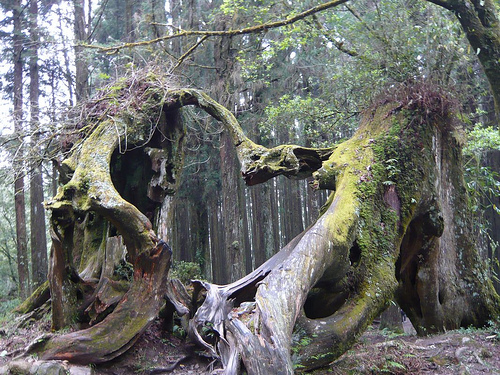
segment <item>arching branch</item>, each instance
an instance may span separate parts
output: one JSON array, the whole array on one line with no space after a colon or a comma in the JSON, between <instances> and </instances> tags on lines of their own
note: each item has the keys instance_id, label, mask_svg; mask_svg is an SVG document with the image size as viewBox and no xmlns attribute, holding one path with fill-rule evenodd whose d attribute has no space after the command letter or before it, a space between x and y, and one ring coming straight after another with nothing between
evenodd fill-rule
<instances>
[{"instance_id":1,"label":"arching branch","mask_svg":"<svg viewBox=\"0 0 500 375\"><path fill-rule=\"evenodd\" d=\"M170 106L174 108L186 105L196 105L221 122L232 138L241 166L241 173L247 185L255 185L266 181L278 175L284 175L288 177L305 178L321 168L323 162L327 160L335 148L309 148L293 145L281 145L270 149L256 144L246 137L237 120L230 111L204 93L194 89L182 89L171 93L172 100Z\"/></svg>"}]
</instances>

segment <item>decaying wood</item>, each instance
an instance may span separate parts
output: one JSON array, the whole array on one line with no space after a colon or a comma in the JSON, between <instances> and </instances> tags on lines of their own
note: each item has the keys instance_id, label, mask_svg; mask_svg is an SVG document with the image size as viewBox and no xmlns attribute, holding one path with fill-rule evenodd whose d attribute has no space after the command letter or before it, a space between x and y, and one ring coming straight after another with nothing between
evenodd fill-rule
<instances>
[{"instance_id":1,"label":"decaying wood","mask_svg":"<svg viewBox=\"0 0 500 375\"><path fill-rule=\"evenodd\" d=\"M213 352L220 356L227 373L238 373L240 356L246 371L253 374L290 374L297 364L302 369L311 369L329 363L348 349L371 321L384 310L395 294L419 332L440 331L459 327L462 323L478 325L486 324L488 317L499 316L499 298L490 284L483 285L475 275L486 274L469 240L465 200L457 197L464 192L460 175L460 147L454 136L452 113L445 97L430 89L419 87L421 91L409 92L406 103L388 101L366 115L361 127L352 139L329 151L329 156L313 174L316 187L328 187L335 190L318 221L263 266L239 282L224 286L203 283L208 295L191 322L191 335ZM266 176L268 167L274 172L287 174L273 163L251 164L248 160L266 160L253 155L237 144L244 177L248 171ZM314 320L306 315L308 300L313 289L320 289L330 294L335 302L323 311L316 311ZM198 334L199 328L208 325L221 337L216 345L210 345ZM453 299L444 296L443 288L449 285L457 286ZM448 272L437 273L438 269L445 270L450 259L455 261ZM242 301L254 301L250 312ZM468 261L455 262L466 253L470 257ZM463 216L462 223L456 221L456 212ZM449 206L453 198L455 207Z\"/></svg>"},{"instance_id":2,"label":"decaying wood","mask_svg":"<svg viewBox=\"0 0 500 375\"><path fill-rule=\"evenodd\" d=\"M66 360L76 363L99 363L108 361L122 354L130 348L156 317L163 302L162 296L166 291L167 278L172 252L169 246L160 240L157 245L150 252L142 254L138 257L132 286L122 299L114 311L101 322L87 329L57 336L53 335L38 339L39 343L30 347L26 354L38 352L41 359L49 359Z\"/></svg>"},{"instance_id":3,"label":"decaying wood","mask_svg":"<svg viewBox=\"0 0 500 375\"><path fill-rule=\"evenodd\" d=\"M457 221L456 216L467 217L460 170L455 164L460 161L460 147L454 136L452 112L443 95L424 87L384 101L366 115L354 137L334 148L315 149L286 145L269 149L248 140L232 113L198 90L161 88L161 95L146 83L134 80L133 85L141 90L141 100L155 102L149 115L161 120L162 132L157 132L135 101L127 105L127 111L137 110L136 123L130 123L130 113L120 114L124 107L112 107L122 93L114 94L107 110L113 117L101 117L65 163L68 178L56 197L46 205L52 212L53 248L51 258L51 290L54 328L69 326L71 313L81 313L81 305L90 306L97 315L102 312L97 297L107 295L101 301L105 309L116 307L101 321L94 319L88 329L44 338L30 347L29 353L37 352L41 358L95 363L110 360L128 349L158 313L166 297L170 303L166 316L176 312L188 319L188 335L221 362L227 374L236 374L243 369L250 374L292 374L295 368L312 369L329 363L348 349L371 322L395 296L418 331L454 329L463 324L482 325L500 313L500 301L490 283L484 282L485 272L468 237L467 220ZM218 285L200 281L194 281L194 296L189 300L181 284L167 281L171 250L157 236L148 217L118 193L112 181L110 164L114 153L124 145L123 140L143 148L153 162L155 174L146 194L156 202L175 192L176 175L168 171L180 170L184 129L179 114L181 107L197 105L223 124L233 140L241 165L242 176L249 185L260 183L280 174L295 178L313 177L314 188L334 190L316 222L256 270L232 284ZM123 237L128 259L135 271L129 290L115 300L106 288L114 285L105 266L98 282L74 264L74 251L84 261L93 258L77 248L80 244L96 253L113 229ZM91 242L91 233L78 230L79 223L88 221L88 215L98 215L104 222L94 227L107 233ZM78 302L78 292L83 290L92 299ZM198 295L204 290L206 294L203 304L198 307Z\"/></svg>"}]
</instances>

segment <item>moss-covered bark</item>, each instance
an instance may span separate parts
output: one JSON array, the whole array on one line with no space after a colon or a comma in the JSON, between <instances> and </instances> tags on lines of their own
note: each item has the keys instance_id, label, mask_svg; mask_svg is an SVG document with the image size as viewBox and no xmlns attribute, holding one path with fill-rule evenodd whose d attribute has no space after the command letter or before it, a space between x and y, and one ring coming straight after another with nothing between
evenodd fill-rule
<instances>
[{"instance_id":1,"label":"moss-covered bark","mask_svg":"<svg viewBox=\"0 0 500 375\"><path fill-rule=\"evenodd\" d=\"M68 177L58 195L46 205L51 211L54 244L51 259L50 285L55 329L72 323L70 318L91 310L91 328L59 336L48 337L33 345L28 352L38 352L41 357L86 362L106 361L126 351L159 311L162 297L167 293L172 305L184 316L190 310L189 333L192 339L220 359L227 373L236 373L243 367L251 374L291 374L295 367L311 369L328 363L344 352L395 296L420 333L431 332L472 324L479 326L500 315L499 297L486 279L469 234L467 204L460 169L460 147L456 140L452 108L444 95L424 85L400 90L366 113L359 129L352 139L330 149L314 149L288 145L268 149L249 141L229 111L201 92L192 89L154 90L147 79L143 82L132 80L142 100L121 97L132 89L108 93L112 100L105 105L99 102L111 116L97 117L88 135L76 145L71 157L63 163ZM203 287L208 293L202 306L175 301L179 293L167 289L168 247L156 235L149 215L137 209L151 204L128 194L125 185L113 182L112 174L127 170L115 165L117 151L126 153L126 145L144 149L153 163L149 189L144 189L150 200L168 207L168 194L175 192L176 176L182 164L183 129L179 115L180 107L195 104L223 123L236 148L245 181L249 184L259 183L280 174L297 179L313 175L315 188L334 190L316 222L255 271L230 285L216 285L203 282L195 283L193 302ZM110 270L115 261L113 256L99 254L106 246L104 239L118 234L123 237L128 261L133 265L133 282L122 298L121 284L110 281ZM208 329L216 331L216 343L203 337ZM160 119L161 132L151 127L151 118ZM118 98L128 103L121 114ZM105 317L98 314L108 308L113 311ZM88 268L101 268L96 274Z\"/></svg>"},{"instance_id":2,"label":"moss-covered bark","mask_svg":"<svg viewBox=\"0 0 500 375\"><path fill-rule=\"evenodd\" d=\"M182 166L184 129L178 109L169 109L163 100L165 87L159 78L148 73L144 76L123 80L103 93L101 97L89 103L82 127L83 138L75 143L69 158L64 161L61 169L63 185L54 198L46 203L46 208L52 212L51 225L53 244L51 253L49 279L52 309L52 329L92 327L68 334L47 337L30 347L29 352L38 352L42 358L66 359L81 362L100 362L110 360L127 350L157 315L167 289L167 277L171 252L168 246L158 238L153 229L160 206L166 195L176 192L178 174ZM136 178L126 178L122 184L120 176L131 171L145 173ZM134 161L141 161L144 165L134 165Z\"/></svg>"},{"instance_id":3,"label":"moss-covered bark","mask_svg":"<svg viewBox=\"0 0 500 375\"><path fill-rule=\"evenodd\" d=\"M350 140L338 146L313 174L316 187L335 189L317 222L261 267L245 278L227 286L204 285L209 290L204 305L199 308L191 324L192 335L208 347L196 329L210 323L223 339L212 349L221 359L228 372L237 372L239 368L238 355L248 373L292 374L294 367L310 369L327 364L346 351L372 320L384 310L394 294L420 333L435 332L471 324L479 326L499 317L500 307L498 295L484 277L484 269L471 242L467 222L469 217L461 172L460 148L455 136L460 132L453 123L453 108L445 95L431 87L418 85L414 88L404 88L365 114L359 130ZM260 165L253 164L252 171L258 177ZM235 299L233 310L225 315L231 308L230 299Z\"/></svg>"}]
</instances>

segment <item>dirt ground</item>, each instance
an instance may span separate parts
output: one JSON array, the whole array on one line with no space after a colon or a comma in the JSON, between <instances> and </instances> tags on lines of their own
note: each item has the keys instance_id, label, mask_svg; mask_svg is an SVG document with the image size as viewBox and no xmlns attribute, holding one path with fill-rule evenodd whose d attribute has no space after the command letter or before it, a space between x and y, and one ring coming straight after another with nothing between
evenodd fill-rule
<instances>
[{"instance_id":1,"label":"dirt ground","mask_svg":"<svg viewBox=\"0 0 500 375\"><path fill-rule=\"evenodd\" d=\"M316 372L316 374L439 374L445 375L466 374L500 374L500 329L463 329L449 332L442 334L423 337L417 336L410 322L405 321L405 335L397 335L387 331L381 331L375 328L369 329L352 348L336 361L327 369Z\"/></svg>"},{"instance_id":2,"label":"dirt ground","mask_svg":"<svg viewBox=\"0 0 500 375\"><path fill-rule=\"evenodd\" d=\"M399 335L372 327L361 337L355 346L327 368L315 371L314 375L327 374L496 374L500 374L500 329L467 329L448 332L444 334L425 337L416 336L408 320L404 325L407 333ZM202 352L179 337L164 332L159 322L155 322L130 351L112 362L105 365L92 366L92 371L87 372L97 375L174 374L220 374L220 364L210 359ZM15 353L41 334L48 331L50 325L48 321L42 321L27 327L8 327L0 328L0 367L12 359L11 353Z\"/></svg>"}]
</instances>

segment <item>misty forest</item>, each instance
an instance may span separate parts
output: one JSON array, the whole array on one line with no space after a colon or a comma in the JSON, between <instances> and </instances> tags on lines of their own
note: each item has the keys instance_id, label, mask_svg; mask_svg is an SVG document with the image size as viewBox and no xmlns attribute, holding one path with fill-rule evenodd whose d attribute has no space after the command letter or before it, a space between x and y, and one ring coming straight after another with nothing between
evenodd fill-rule
<instances>
[{"instance_id":1,"label":"misty forest","mask_svg":"<svg viewBox=\"0 0 500 375\"><path fill-rule=\"evenodd\" d=\"M1 0L0 5L1 90L0 171L0 374L15 374L367 374L472 374L500 372L500 3L496 0L334 0L330 1L194 0L73 0Z\"/></svg>"}]
</instances>

